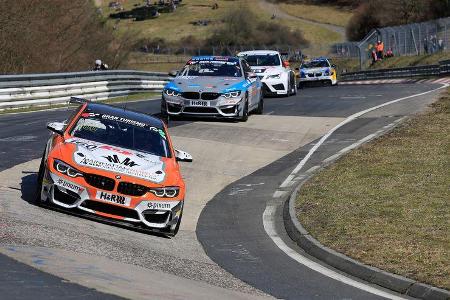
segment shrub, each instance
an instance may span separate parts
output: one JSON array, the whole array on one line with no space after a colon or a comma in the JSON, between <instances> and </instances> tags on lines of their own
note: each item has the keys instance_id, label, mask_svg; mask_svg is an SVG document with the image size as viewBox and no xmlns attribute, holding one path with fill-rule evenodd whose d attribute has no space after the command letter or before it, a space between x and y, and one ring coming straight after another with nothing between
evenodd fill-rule
<instances>
[{"instance_id":1,"label":"shrub","mask_svg":"<svg viewBox=\"0 0 450 300\"><path fill-rule=\"evenodd\" d=\"M2 47L0 54L0 73L19 73L42 72L76 71L89 69L95 59L100 58L112 67L117 67L125 60L129 52L128 46L131 42L132 34L126 34L120 38L114 38L112 31L100 18L91 0L74 1L70 0L2 0L2 7L7 9L0 10L0 43Z\"/></svg>"}]
</instances>

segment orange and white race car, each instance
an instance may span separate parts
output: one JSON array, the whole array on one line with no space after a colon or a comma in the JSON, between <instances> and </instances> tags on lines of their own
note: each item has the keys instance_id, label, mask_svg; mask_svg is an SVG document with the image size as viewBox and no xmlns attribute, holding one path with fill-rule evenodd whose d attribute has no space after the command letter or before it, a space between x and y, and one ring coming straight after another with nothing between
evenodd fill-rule
<instances>
[{"instance_id":1,"label":"orange and white race car","mask_svg":"<svg viewBox=\"0 0 450 300\"><path fill-rule=\"evenodd\" d=\"M80 106L66 123L48 123L47 128L53 132L44 152L38 175L37 200L39 204L53 206L105 221L122 225L136 227L173 236L178 232L182 216L185 194L185 184L180 173L179 161L192 161L192 157L186 152L174 149L165 125L161 120L149 115L112 106L78 99L74 99Z\"/></svg>"}]
</instances>

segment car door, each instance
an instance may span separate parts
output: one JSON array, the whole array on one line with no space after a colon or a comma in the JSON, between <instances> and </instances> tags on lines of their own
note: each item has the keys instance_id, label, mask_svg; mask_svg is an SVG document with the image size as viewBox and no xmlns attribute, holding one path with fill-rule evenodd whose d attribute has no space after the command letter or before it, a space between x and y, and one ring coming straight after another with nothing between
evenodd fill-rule
<instances>
[{"instance_id":1,"label":"car door","mask_svg":"<svg viewBox=\"0 0 450 300\"><path fill-rule=\"evenodd\" d=\"M242 66L246 79L246 81L250 84L247 90L248 90L249 100L249 107L253 107L258 104L260 95L259 94L258 81L259 79L257 77L251 78L248 77L248 74L253 72L249 64L244 60L242 60Z\"/></svg>"}]
</instances>

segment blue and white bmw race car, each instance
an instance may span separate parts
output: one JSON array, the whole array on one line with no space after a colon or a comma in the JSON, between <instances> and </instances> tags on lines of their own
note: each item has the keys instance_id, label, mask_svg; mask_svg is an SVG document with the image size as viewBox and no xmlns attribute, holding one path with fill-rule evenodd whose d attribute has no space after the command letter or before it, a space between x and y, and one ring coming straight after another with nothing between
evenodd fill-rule
<instances>
[{"instance_id":1,"label":"blue and white bmw race car","mask_svg":"<svg viewBox=\"0 0 450 300\"><path fill-rule=\"evenodd\" d=\"M264 106L261 81L251 69L249 65L244 59L235 57L205 56L198 56L191 59L172 81L165 86L162 94L161 113L163 117L172 116L199 116L229 118L246 121L251 111L262 115Z\"/></svg>"},{"instance_id":2,"label":"blue and white bmw race car","mask_svg":"<svg viewBox=\"0 0 450 300\"><path fill-rule=\"evenodd\" d=\"M298 75L299 79L298 87L300 88L304 87L307 83L322 83L332 85L337 85L337 75L336 66L330 63L329 59L324 57L320 57L307 62L302 63L300 66Z\"/></svg>"}]
</instances>

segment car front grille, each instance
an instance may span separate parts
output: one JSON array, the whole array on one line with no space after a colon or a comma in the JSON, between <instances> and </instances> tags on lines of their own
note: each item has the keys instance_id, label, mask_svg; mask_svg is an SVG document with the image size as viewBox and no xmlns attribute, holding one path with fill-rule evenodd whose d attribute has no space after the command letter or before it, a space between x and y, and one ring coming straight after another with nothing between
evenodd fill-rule
<instances>
[{"instance_id":1,"label":"car front grille","mask_svg":"<svg viewBox=\"0 0 450 300\"><path fill-rule=\"evenodd\" d=\"M284 90L285 89L284 84L275 84L277 85L273 85L273 88L277 90Z\"/></svg>"},{"instance_id":2,"label":"car front grille","mask_svg":"<svg viewBox=\"0 0 450 300\"><path fill-rule=\"evenodd\" d=\"M148 192L148 188L147 187L142 185L125 182L120 182L117 189L118 192L125 195L136 196L142 196Z\"/></svg>"},{"instance_id":3,"label":"car front grille","mask_svg":"<svg viewBox=\"0 0 450 300\"><path fill-rule=\"evenodd\" d=\"M129 218L139 220L139 216L137 212L135 210L118 206L101 202L89 200L85 200L81 205L81 206L95 211L121 217Z\"/></svg>"},{"instance_id":4,"label":"car front grille","mask_svg":"<svg viewBox=\"0 0 450 300\"><path fill-rule=\"evenodd\" d=\"M81 199L79 195L76 193L66 189L64 193L59 187L55 185L54 188L54 197L56 201L63 203L67 205L72 205L76 202Z\"/></svg>"},{"instance_id":5,"label":"car front grille","mask_svg":"<svg viewBox=\"0 0 450 300\"><path fill-rule=\"evenodd\" d=\"M177 104L168 103L167 106L168 111L172 113L179 113L181 110L182 106Z\"/></svg>"},{"instance_id":6,"label":"car front grille","mask_svg":"<svg viewBox=\"0 0 450 300\"><path fill-rule=\"evenodd\" d=\"M200 99L200 93L196 92L183 92L182 95L183 98L188 99L196 100Z\"/></svg>"},{"instance_id":7,"label":"car front grille","mask_svg":"<svg viewBox=\"0 0 450 300\"><path fill-rule=\"evenodd\" d=\"M201 99L204 100L213 100L217 99L220 95L220 93L206 92L201 94Z\"/></svg>"},{"instance_id":8,"label":"car front grille","mask_svg":"<svg viewBox=\"0 0 450 300\"><path fill-rule=\"evenodd\" d=\"M113 190L115 185L115 181L113 179L99 175L95 174L84 174L84 178L87 183L92 186L101 189L109 191Z\"/></svg>"},{"instance_id":9,"label":"car front grille","mask_svg":"<svg viewBox=\"0 0 450 300\"><path fill-rule=\"evenodd\" d=\"M207 107L186 107L183 112L188 113L196 113L213 114L217 114L217 110L215 108Z\"/></svg>"},{"instance_id":10,"label":"car front grille","mask_svg":"<svg viewBox=\"0 0 450 300\"><path fill-rule=\"evenodd\" d=\"M142 213L144 217L145 220L150 223L160 223L158 224L164 223L166 222L171 213L172 212L168 211L163 213L156 213L159 211L153 210L144 210Z\"/></svg>"}]
</instances>

